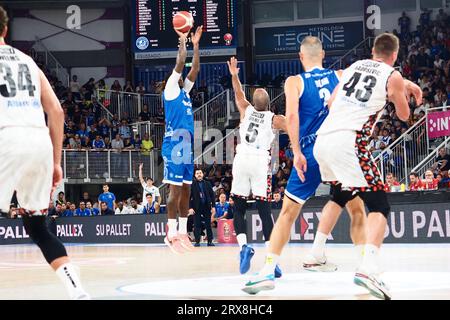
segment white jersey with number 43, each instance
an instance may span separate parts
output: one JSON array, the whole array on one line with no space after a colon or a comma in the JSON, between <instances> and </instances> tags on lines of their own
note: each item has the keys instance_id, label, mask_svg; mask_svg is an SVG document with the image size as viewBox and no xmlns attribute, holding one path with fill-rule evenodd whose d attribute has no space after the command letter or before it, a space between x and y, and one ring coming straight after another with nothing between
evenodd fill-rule
<instances>
[{"instance_id":1,"label":"white jersey with number 43","mask_svg":"<svg viewBox=\"0 0 450 320\"><path fill-rule=\"evenodd\" d=\"M368 124L374 125L376 123L378 114L385 106L387 102L387 82L395 69L387 64L373 60L361 60L354 63L344 71L340 81L338 92L332 105L328 116L318 131L318 135L344 130L352 130L359 131Z\"/></svg>"},{"instance_id":2,"label":"white jersey with number 43","mask_svg":"<svg viewBox=\"0 0 450 320\"><path fill-rule=\"evenodd\" d=\"M274 131L272 127L272 122L274 113L267 111L260 112L250 105L245 111L245 115L241 122L239 130L240 136L240 143L237 148L237 153L256 154L269 154L271 149L271 145L275 137Z\"/></svg>"},{"instance_id":3,"label":"white jersey with number 43","mask_svg":"<svg viewBox=\"0 0 450 320\"><path fill-rule=\"evenodd\" d=\"M18 50L8 45L0 45L0 128L7 127L37 127L39 128L46 127L43 108L41 103L40 70L32 58Z\"/></svg>"}]
</instances>

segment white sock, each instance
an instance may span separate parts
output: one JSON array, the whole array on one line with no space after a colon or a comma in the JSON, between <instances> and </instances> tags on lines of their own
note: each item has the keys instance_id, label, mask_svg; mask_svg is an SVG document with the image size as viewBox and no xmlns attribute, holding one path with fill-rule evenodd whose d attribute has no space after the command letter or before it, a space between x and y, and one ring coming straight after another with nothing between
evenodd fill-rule
<instances>
[{"instance_id":1,"label":"white sock","mask_svg":"<svg viewBox=\"0 0 450 320\"><path fill-rule=\"evenodd\" d=\"M276 266L278 263L280 256L272 253L269 253L266 255L265 264L263 268L260 272L261 275L273 274Z\"/></svg>"},{"instance_id":2,"label":"white sock","mask_svg":"<svg viewBox=\"0 0 450 320\"><path fill-rule=\"evenodd\" d=\"M244 233L240 233L242 234L238 234L237 237L236 237L241 250L242 250L243 246L247 244L247 235Z\"/></svg>"},{"instance_id":3,"label":"white sock","mask_svg":"<svg viewBox=\"0 0 450 320\"><path fill-rule=\"evenodd\" d=\"M363 244L359 244L361 245L355 245L355 252L358 266L362 264L364 253L364 249L365 245Z\"/></svg>"},{"instance_id":4,"label":"white sock","mask_svg":"<svg viewBox=\"0 0 450 320\"><path fill-rule=\"evenodd\" d=\"M62 281L68 292L70 299L75 299L81 295L86 293L82 287L81 282L73 264L69 263L65 263L59 267L56 271L56 273L60 280Z\"/></svg>"},{"instance_id":5,"label":"white sock","mask_svg":"<svg viewBox=\"0 0 450 320\"><path fill-rule=\"evenodd\" d=\"M185 235L183 234L187 234L187 224L188 218L186 217L181 217L179 218L178 233Z\"/></svg>"},{"instance_id":6,"label":"white sock","mask_svg":"<svg viewBox=\"0 0 450 320\"><path fill-rule=\"evenodd\" d=\"M378 273L378 256L379 248L376 246L372 244L366 244L364 248L364 252L362 262L360 268L363 271L369 274L374 273Z\"/></svg>"},{"instance_id":7,"label":"white sock","mask_svg":"<svg viewBox=\"0 0 450 320\"><path fill-rule=\"evenodd\" d=\"M169 239L177 236L177 220L175 219L168 219L168 235L167 235Z\"/></svg>"},{"instance_id":8,"label":"white sock","mask_svg":"<svg viewBox=\"0 0 450 320\"><path fill-rule=\"evenodd\" d=\"M327 239L328 235L325 234L320 232L317 232L314 239L313 245L311 250L311 254L317 259L322 261L325 256L325 246Z\"/></svg>"}]
</instances>

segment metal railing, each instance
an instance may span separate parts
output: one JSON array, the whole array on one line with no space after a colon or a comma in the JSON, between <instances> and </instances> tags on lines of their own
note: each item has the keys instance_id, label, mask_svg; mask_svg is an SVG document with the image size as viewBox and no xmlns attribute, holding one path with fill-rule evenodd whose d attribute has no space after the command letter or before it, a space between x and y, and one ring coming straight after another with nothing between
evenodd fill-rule
<instances>
[{"instance_id":1,"label":"metal railing","mask_svg":"<svg viewBox=\"0 0 450 320\"><path fill-rule=\"evenodd\" d=\"M383 180L387 173L391 173L397 178L398 182L408 185L409 173L429 156L430 148L430 140L428 137L428 125L427 116L429 112L433 112L447 110L447 106L444 106L426 110L426 116L423 117L377 156L374 160L377 165ZM432 141L433 145L432 149L441 142L442 138Z\"/></svg>"},{"instance_id":2,"label":"metal railing","mask_svg":"<svg viewBox=\"0 0 450 320\"><path fill-rule=\"evenodd\" d=\"M93 179L103 179L110 183L114 179L121 179L130 182L136 181L138 178L140 162L144 164L143 169L143 175L155 177L155 151L151 151L147 154L136 150L123 150L120 152L117 150L106 150L102 151L92 150L76 150L64 149L62 159L63 177L66 182L72 180L83 180L83 182L89 182Z\"/></svg>"},{"instance_id":3,"label":"metal railing","mask_svg":"<svg viewBox=\"0 0 450 320\"><path fill-rule=\"evenodd\" d=\"M146 122L138 122L130 124L132 128L134 133L140 134L139 135L142 140L143 136L147 133L153 142L154 146L154 148L159 149L161 149L165 128L164 124L160 123L155 123L148 121L144 121Z\"/></svg>"},{"instance_id":4,"label":"metal railing","mask_svg":"<svg viewBox=\"0 0 450 320\"><path fill-rule=\"evenodd\" d=\"M155 117L159 115L163 107L163 103L161 95L157 94L142 94L130 92L117 91L111 90L97 89L97 96L102 104L113 114L118 114L120 119L129 117L137 120L142 110L144 105L148 105L148 111L151 117Z\"/></svg>"},{"instance_id":5,"label":"metal railing","mask_svg":"<svg viewBox=\"0 0 450 320\"><path fill-rule=\"evenodd\" d=\"M447 136L442 143L435 148L425 159L411 170L411 172L415 172L420 176L418 177L423 177L423 176L427 170L431 169L432 165L436 162L436 158L439 154L439 150L442 148L448 148L450 145L450 137Z\"/></svg>"},{"instance_id":6,"label":"metal railing","mask_svg":"<svg viewBox=\"0 0 450 320\"><path fill-rule=\"evenodd\" d=\"M194 121L201 122L203 130L207 130L210 128L215 128L221 130L225 129L228 124L229 120L230 112L230 90L226 90L219 94L199 108L194 111Z\"/></svg>"},{"instance_id":7,"label":"metal railing","mask_svg":"<svg viewBox=\"0 0 450 320\"><path fill-rule=\"evenodd\" d=\"M423 160L428 154L426 130L426 117L423 117L392 143L376 156L374 160L378 167L383 181L385 177L388 173L392 173L397 178L399 183L406 183L411 169Z\"/></svg>"},{"instance_id":8,"label":"metal railing","mask_svg":"<svg viewBox=\"0 0 450 320\"><path fill-rule=\"evenodd\" d=\"M66 69L62 65L55 57L47 48L43 43L40 38L36 36L35 39L36 41L33 47L36 52L40 57L45 65L49 70L54 72L59 81L61 81L65 86L69 87L70 83L70 76Z\"/></svg>"}]
</instances>

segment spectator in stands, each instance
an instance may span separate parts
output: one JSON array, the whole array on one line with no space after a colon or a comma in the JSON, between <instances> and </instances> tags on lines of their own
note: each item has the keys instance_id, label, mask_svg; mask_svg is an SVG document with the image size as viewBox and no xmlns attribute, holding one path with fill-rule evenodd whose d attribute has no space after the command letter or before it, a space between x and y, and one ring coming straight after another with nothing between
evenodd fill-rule
<instances>
[{"instance_id":1,"label":"spectator in stands","mask_svg":"<svg viewBox=\"0 0 450 320\"><path fill-rule=\"evenodd\" d=\"M56 205L58 205L58 204L62 206L65 205L66 200L65 199L65 193L62 191L61 190L58 194L58 196L55 202Z\"/></svg>"},{"instance_id":2,"label":"spectator in stands","mask_svg":"<svg viewBox=\"0 0 450 320\"><path fill-rule=\"evenodd\" d=\"M95 88L95 79L91 77L86 84L85 83L82 87L84 90L84 95L86 99L87 100L91 100L91 98L94 94Z\"/></svg>"},{"instance_id":3,"label":"spectator in stands","mask_svg":"<svg viewBox=\"0 0 450 320\"><path fill-rule=\"evenodd\" d=\"M100 79L97 83L96 85L96 89L99 90L99 97L101 102L104 102L105 96L106 91L108 90L108 86L105 83L104 79Z\"/></svg>"},{"instance_id":4,"label":"spectator in stands","mask_svg":"<svg viewBox=\"0 0 450 320\"><path fill-rule=\"evenodd\" d=\"M136 93L143 95L146 94L146 89L143 82L141 82L143 81L139 82L139 84L136 88Z\"/></svg>"},{"instance_id":5,"label":"spectator in stands","mask_svg":"<svg viewBox=\"0 0 450 320\"><path fill-rule=\"evenodd\" d=\"M127 80L124 88L124 91L127 92L133 93L134 91L133 87L131 83L131 81Z\"/></svg>"},{"instance_id":6,"label":"spectator in stands","mask_svg":"<svg viewBox=\"0 0 450 320\"><path fill-rule=\"evenodd\" d=\"M75 204L70 204L69 208L68 208L63 212L62 216L65 217L71 217L76 216L76 208Z\"/></svg>"},{"instance_id":7,"label":"spectator in stands","mask_svg":"<svg viewBox=\"0 0 450 320\"><path fill-rule=\"evenodd\" d=\"M274 191L273 197L272 208L277 209L281 209L283 201L282 200L280 192L276 191L275 193Z\"/></svg>"},{"instance_id":8,"label":"spectator in stands","mask_svg":"<svg viewBox=\"0 0 450 320\"><path fill-rule=\"evenodd\" d=\"M144 136L143 141L142 139L141 150L142 154L147 156L150 155L150 151L152 150L154 146L153 142L150 138L148 133L145 133Z\"/></svg>"},{"instance_id":9,"label":"spectator in stands","mask_svg":"<svg viewBox=\"0 0 450 320\"><path fill-rule=\"evenodd\" d=\"M148 106L149 105L145 104L144 103L142 111L139 114L139 121L150 121L151 117L151 115L149 111Z\"/></svg>"},{"instance_id":10,"label":"spectator in stands","mask_svg":"<svg viewBox=\"0 0 450 320\"><path fill-rule=\"evenodd\" d=\"M20 217L20 216L17 211L18 211L16 207L13 205L11 205L6 217L9 219L16 219Z\"/></svg>"},{"instance_id":11,"label":"spectator in stands","mask_svg":"<svg viewBox=\"0 0 450 320\"><path fill-rule=\"evenodd\" d=\"M118 202L118 205L115 211L116 216L117 215L130 214L130 210L125 206L124 205L123 201L119 201L121 202Z\"/></svg>"},{"instance_id":12,"label":"spectator in stands","mask_svg":"<svg viewBox=\"0 0 450 320\"><path fill-rule=\"evenodd\" d=\"M79 135L77 134L75 134L74 137L69 139L69 148L75 150L81 150L82 146L82 142Z\"/></svg>"},{"instance_id":13,"label":"spectator in stands","mask_svg":"<svg viewBox=\"0 0 450 320\"><path fill-rule=\"evenodd\" d=\"M438 184L438 188L441 189L446 189L450 188L450 171L442 171L441 174L442 178L440 182Z\"/></svg>"},{"instance_id":14,"label":"spectator in stands","mask_svg":"<svg viewBox=\"0 0 450 320\"><path fill-rule=\"evenodd\" d=\"M378 137L379 141L383 143L385 146L389 146L389 143L390 145L392 139L390 135L389 136L389 131L388 129L384 129L383 131L382 129L382 135Z\"/></svg>"},{"instance_id":15,"label":"spectator in stands","mask_svg":"<svg viewBox=\"0 0 450 320\"><path fill-rule=\"evenodd\" d=\"M78 210L77 208L75 213L76 215L77 216L90 216L91 214L90 210L87 209L84 201L80 201Z\"/></svg>"},{"instance_id":16,"label":"spectator in stands","mask_svg":"<svg viewBox=\"0 0 450 320\"><path fill-rule=\"evenodd\" d=\"M147 193L146 196L146 202L144 206L143 204L143 214L154 214L159 213L159 203L155 201L154 201L152 193Z\"/></svg>"},{"instance_id":17,"label":"spectator in stands","mask_svg":"<svg viewBox=\"0 0 450 320\"><path fill-rule=\"evenodd\" d=\"M410 183L409 184L409 191L419 191L423 190L424 186L417 173L413 172L411 172L409 176Z\"/></svg>"},{"instance_id":18,"label":"spectator in stands","mask_svg":"<svg viewBox=\"0 0 450 320\"><path fill-rule=\"evenodd\" d=\"M217 221L220 219L228 219L229 205L229 204L226 200L226 194L223 193L219 195L219 200L215 205L215 209L211 217L211 222L215 228L216 226L217 228Z\"/></svg>"},{"instance_id":19,"label":"spectator in stands","mask_svg":"<svg viewBox=\"0 0 450 320\"><path fill-rule=\"evenodd\" d=\"M90 213L90 216L98 216L100 213L98 209L99 208L94 208L91 201L87 201L86 204L87 211L88 209Z\"/></svg>"},{"instance_id":20,"label":"spectator in stands","mask_svg":"<svg viewBox=\"0 0 450 320\"><path fill-rule=\"evenodd\" d=\"M106 202L101 202L100 207L100 215L104 216L109 215L113 215L116 213L113 210L109 208Z\"/></svg>"},{"instance_id":21,"label":"spectator in stands","mask_svg":"<svg viewBox=\"0 0 450 320\"><path fill-rule=\"evenodd\" d=\"M432 170L427 170L425 173L425 178L423 182L424 188L424 190L437 190L438 188L438 183L437 179L434 178L434 175Z\"/></svg>"},{"instance_id":22,"label":"spectator in stands","mask_svg":"<svg viewBox=\"0 0 450 320\"><path fill-rule=\"evenodd\" d=\"M134 144L135 150L137 150L141 151L142 147L142 139L141 139L139 134L136 134L134 139L132 143Z\"/></svg>"},{"instance_id":23,"label":"spectator in stands","mask_svg":"<svg viewBox=\"0 0 450 320\"><path fill-rule=\"evenodd\" d=\"M108 184L104 184L103 187L103 193L99 195L98 200L100 209L101 208L102 203L106 203L106 204L109 209L114 210L116 206L116 202L115 204L116 199L115 195L113 193L109 192L109 186Z\"/></svg>"},{"instance_id":24,"label":"spectator in stands","mask_svg":"<svg viewBox=\"0 0 450 320\"><path fill-rule=\"evenodd\" d=\"M71 82L70 80L70 91L74 98L81 101L80 88L80 84L79 84L77 75L73 75L72 80Z\"/></svg>"},{"instance_id":25,"label":"spectator in stands","mask_svg":"<svg viewBox=\"0 0 450 320\"><path fill-rule=\"evenodd\" d=\"M111 122L105 117L98 122L98 123L97 127L100 134L103 138L111 136L110 135L110 129L112 126Z\"/></svg>"},{"instance_id":26,"label":"spectator in stands","mask_svg":"<svg viewBox=\"0 0 450 320\"><path fill-rule=\"evenodd\" d=\"M95 139L92 143L92 148L98 151L100 151L104 150L106 146L104 141L100 135L96 135Z\"/></svg>"},{"instance_id":27,"label":"spectator in stands","mask_svg":"<svg viewBox=\"0 0 450 320\"><path fill-rule=\"evenodd\" d=\"M105 148L105 150L108 150L112 148L110 138L109 136L108 136L104 138Z\"/></svg>"},{"instance_id":28,"label":"spectator in stands","mask_svg":"<svg viewBox=\"0 0 450 320\"><path fill-rule=\"evenodd\" d=\"M121 124L119 127L119 132L120 136L124 139L130 139L131 137L131 130L126 120L124 119L121 120Z\"/></svg>"},{"instance_id":29,"label":"spectator in stands","mask_svg":"<svg viewBox=\"0 0 450 320\"><path fill-rule=\"evenodd\" d=\"M399 192L400 190L400 184L392 173L388 173L386 176L385 192Z\"/></svg>"},{"instance_id":30,"label":"spectator in stands","mask_svg":"<svg viewBox=\"0 0 450 320\"><path fill-rule=\"evenodd\" d=\"M131 140L131 138L125 138L124 141L124 150L134 150L135 148Z\"/></svg>"},{"instance_id":31,"label":"spectator in stands","mask_svg":"<svg viewBox=\"0 0 450 320\"><path fill-rule=\"evenodd\" d=\"M446 171L450 170L450 156L447 152L445 147L442 147L439 151L439 155L436 157L435 162L432 166L432 168L433 172L437 173L441 171Z\"/></svg>"},{"instance_id":32,"label":"spectator in stands","mask_svg":"<svg viewBox=\"0 0 450 320\"><path fill-rule=\"evenodd\" d=\"M81 200L85 202L84 203L86 204L87 207L87 202L91 202L92 205L92 201L90 197L88 192L84 191L86 192L83 192L83 195Z\"/></svg>"},{"instance_id":33,"label":"spectator in stands","mask_svg":"<svg viewBox=\"0 0 450 320\"><path fill-rule=\"evenodd\" d=\"M119 81L117 80L116 79L111 87L111 90L116 91L122 91L122 87L120 85Z\"/></svg>"},{"instance_id":34,"label":"spectator in stands","mask_svg":"<svg viewBox=\"0 0 450 320\"><path fill-rule=\"evenodd\" d=\"M410 23L411 23L410 19L406 14L406 12L403 12L401 17L400 17L398 21L398 25L400 26L401 38L404 39L405 39L407 34L409 33L410 27Z\"/></svg>"},{"instance_id":35,"label":"spectator in stands","mask_svg":"<svg viewBox=\"0 0 450 320\"><path fill-rule=\"evenodd\" d=\"M122 165L122 158L120 154L124 148L124 144L119 134L116 134L115 138L112 140L111 145L111 149L113 150L111 162L113 163L113 169L116 174L119 172Z\"/></svg>"},{"instance_id":36,"label":"spectator in stands","mask_svg":"<svg viewBox=\"0 0 450 320\"><path fill-rule=\"evenodd\" d=\"M422 11L421 16L420 14L419 21L420 25L424 27L428 27L430 24L430 20L431 10L426 9L428 8L423 8Z\"/></svg>"},{"instance_id":37,"label":"spectator in stands","mask_svg":"<svg viewBox=\"0 0 450 320\"><path fill-rule=\"evenodd\" d=\"M131 201L131 205L129 209L130 214L142 214L143 212L143 207L137 203L136 199L132 199Z\"/></svg>"}]
</instances>

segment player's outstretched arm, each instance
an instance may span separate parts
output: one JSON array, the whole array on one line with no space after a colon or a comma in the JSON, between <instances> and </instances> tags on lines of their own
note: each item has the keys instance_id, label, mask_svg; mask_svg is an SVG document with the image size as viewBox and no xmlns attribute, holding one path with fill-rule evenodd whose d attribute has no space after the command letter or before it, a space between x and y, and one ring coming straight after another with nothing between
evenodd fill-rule
<instances>
[{"instance_id":1,"label":"player's outstretched arm","mask_svg":"<svg viewBox=\"0 0 450 320\"><path fill-rule=\"evenodd\" d=\"M246 108L250 105L250 102L246 100L245 94L242 88L241 83L239 79L239 74L240 68L237 67L238 63L237 59L233 57L227 62L229 69L230 73L232 77L232 83L233 89L235 93L235 98L236 104L240 113L241 119L244 117L245 112Z\"/></svg>"},{"instance_id":2,"label":"player's outstretched arm","mask_svg":"<svg viewBox=\"0 0 450 320\"><path fill-rule=\"evenodd\" d=\"M139 179L142 186L144 187L145 183L146 184L144 180L142 171L143 169L143 164L142 162L139 166Z\"/></svg>"},{"instance_id":3,"label":"player's outstretched arm","mask_svg":"<svg viewBox=\"0 0 450 320\"><path fill-rule=\"evenodd\" d=\"M177 58L176 65L174 70L178 73L181 74L184 68L187 56L187 50L186 45L188 33L182 33L178 31L176 31L179 36L179 48Z\"/></svg>"},{"instance_id":4,"label":"player's outstretched arm","mask_svg":"<svg viewBox=\"0 0 450 320\"><path fill-rule=\"evenodd\" d=\"M407 121L410 115L410 109L408 104L407 95L409 94L406 89L404 81L401 75L398 71L394 71L394 72L391 76L388 81L388 97L389 101L395 105L395 109L396 113L400 120Z\"/></svg>"},{"instance_id":5,"label":"player's outstretched arm","mask_svg":"<svg viewBox=\"0 0 450 320\"><path fill-rule=\"evenodd\" d=\"M62 179L61 161L64 129L64 114L61 105L52 88L49 82L42 71L40 71L41 97L41 101L44 110L48 117L48 125L51 139L53 146L53 160L54 164L53 183L55 189Z\"/></svg>"},{"instance_id":6,"label":"player's outstretched arm","mask_svg":"<svg viewBox=\"0 0 450 320\"><path fill-rule=\"evenodd\" d=\"M195 33L191 33L191 40L193 44L193 49L194 51L192 63L192 67L187 77L188 80L193 83L196 81L198 74L200 70L200 59L199 44L202 34L203 30L203 26L198 26Z\"/></svg>"},{"instance_id":7,"label":"player's outstretched arm","mask_svg":"<svg viewBox=\"0 0 450 320\"><path fill-rule=\"evenodd\" d=\"M304 174L307 170L307 165L305 156L302 154L299 141L299 129L300 131L299 110L300 107L299 102L300 94L303 90L303 83L300 77L290 76L286 81L284 90L286 98L286 120L288 124L287 129L294 155L294 166L302 182L306 180Z\"/></svg>"}]
</instances>

